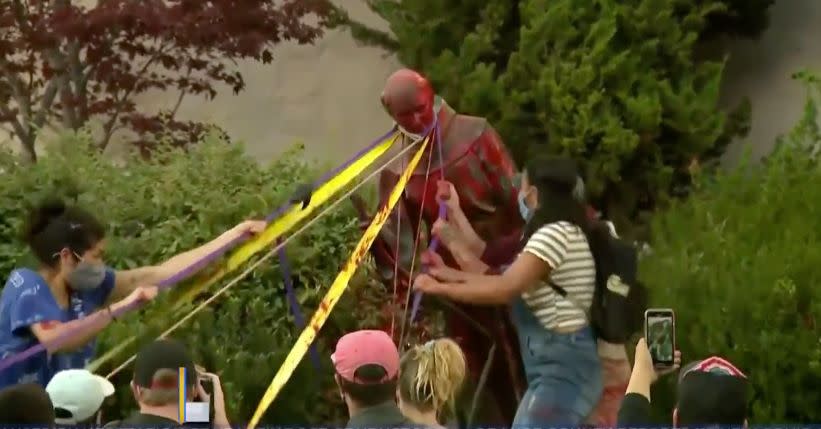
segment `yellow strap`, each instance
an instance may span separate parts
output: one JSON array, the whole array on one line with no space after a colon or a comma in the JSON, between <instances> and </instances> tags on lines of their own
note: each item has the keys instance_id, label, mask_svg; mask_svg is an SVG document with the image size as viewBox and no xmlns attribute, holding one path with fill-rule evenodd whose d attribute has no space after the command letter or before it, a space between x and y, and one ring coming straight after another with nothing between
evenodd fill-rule
<instances>
[{"instance_id":1,"label":"yellow strap","mask_svg":"<svg viewBox=\"0 0 821 429\"><path fill-rule=\"evenodd\" d=\"M172 306L171 312L178 310L182 306L192 301L196 296L221 279L227 274L235 270L259 251L273 244L277 238L286 233L300 222L311 215L317 208L325 203L334 195L341 191L366 169L388 151L398 139L400 133L394 133L372 149L363 155L342 171L322 185L312 193L310 202L304 209L297 203L280 217L269 224L265 231L254 239L242 245L208 277L203 278L187 287L183 294L176 299ZM91 372L95 372L105 363L112 359L137 339L134 335L115 346L102 356L85 367Z\"/></svg>"},{"instance_id":2,"label":"yellow strap","mask_svg":"<svg viewBox=\"0 0 821 429\"><path fill-rule=\"evenodd\" d=\"M411 160L399 180L394 187L385 205L378 211L353 252L336 278L308 325L303 331L281 366L260 401L247 429L254 429L263 415L292 374L308 350L332 310L347 287L350 280L382 228L400 197L411 175L414 171L429 143L430 138L426 138L421 147Z\"/></svg>"}]
</instances>

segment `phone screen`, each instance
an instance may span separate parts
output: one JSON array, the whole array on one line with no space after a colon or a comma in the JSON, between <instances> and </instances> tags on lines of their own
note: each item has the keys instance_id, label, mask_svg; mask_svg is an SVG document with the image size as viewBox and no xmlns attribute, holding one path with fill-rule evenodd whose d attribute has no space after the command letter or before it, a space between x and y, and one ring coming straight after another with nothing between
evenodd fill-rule
<instances>
[{"instance_id":1,"label":"phone screen","mask_svg":"<svg viewBox=\"0 0 821 429\"><path fill-rule=\"evenodd\" d=\"M213 422L214 418L214 410L215 412L214 403L214 391L213 380L208 376L202 373L199 373L199 380L200 384L205 392L209 397L209 421Z\"/></svg>"},{"instance_id":2,"label":"phone screen","mask_svg":"<svg viewBox=\"0 0 821 429\"><path fill-rule=\"evenodd\" d=\"M672 309L648 309L645 314L645 337L654 365L658 367L672 367L674 364L675 340L675 317Z\"/></svg>"}]
</instances>

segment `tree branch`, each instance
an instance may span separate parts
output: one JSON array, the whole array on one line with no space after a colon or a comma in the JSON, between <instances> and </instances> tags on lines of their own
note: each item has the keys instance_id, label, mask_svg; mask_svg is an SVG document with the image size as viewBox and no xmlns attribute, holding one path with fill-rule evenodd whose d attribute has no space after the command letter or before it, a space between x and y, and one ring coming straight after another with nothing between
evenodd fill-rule
<instances>
[{"instance_id":1,"label":"tree branch","mask_svg":"<svg viewBox=\"0 0 821 429\"><path fill-rule=\"evenodd\" d=\"M116 100L117 107L103 128L103 137L97 147L102 151L107 147L114 132L116 123L125 106L125 104L134 91L139 85L139 77L131 87L127 89L123 95ZM162 45L154 54L138 71L137 76L142 76L145 72L159 57L167 49L169 45Z\"/></svg>"},{"instance_id":2,"label":"tree branch","mask_svg":"<svg viewBox=\"0 0 821 429\"><path fill-rule=\"evenodd\" d=\"M49 82L40 101L40 107L33 121L33 126L38 133L39 131L45 123L58 91L58 85L55 79L49 80Z\"/></svg>"},{"instance_id":3,"label":"tree branch","mask_svg":"<svg viewBox=\"0 0 821 429\"><path fill-rule=\"evenodd\" d=\"M174 119L179 109L184 98L187 94L187 90L181 89L177 100L173 108L170 113L170 119ZM189 66L186 73L186 79L191 77L192 70Z\"/></svg>"},{"instance_id":4,"label":"tree branch","mask_svg":"<svg viewBox=\"0 0 821 429\"><path fill-rule=\"evenodd\" d=\"M346 27L350 30L351 34L356 41L367 46L375 46L380 47L390 52L396 52L399 48L399 42L388 33L369 27L366 25L350 18L349 14L344 10L339 7L333 6L333 13L330 26L331 28Z\"/></svg>"},{"instance_id":5,"label":"tree branch","mask_svg":"<svg viewBox=\"0 0 821 429\"><path fill-rule=\"evenodd\" d=\"M10 118L9 121L17 137L20 141L27 159L33 163L37 161L37 157L34 142L35 138L31 133L27 131L23 124L12 113L7 106L0 105L0 113Z\"/></svg>"},{"instance_id":6,"label":"tree branch","mask_svg":"<svg viewBox=\"0 0 821 429\"><path fill-rule=\"evenodd\" d=\"M78 113L75 118L78 122L74 124L74 129L78 128L88 120L87 91L87 76L83 72L83 66L80 60L80 45L78 41L69 42L67 54L69 69L69 76L74 86L74 95Z\"/></svg>"},{"instance_id":7,"label":"tree branch","mask_svg":"<svg viewBox=\"0 0 821 429\"><path fill-rule=\"evenodd\" d=\"M27 123L31 117L31 105L30 94L25 91L25 86L19 76L10 69L8 63L5 58L0 58L0 75L4 77L12 91L11 91L15 101L18 105L21 115L24 119L23 123Z\"/></svg>"}]
</instances>

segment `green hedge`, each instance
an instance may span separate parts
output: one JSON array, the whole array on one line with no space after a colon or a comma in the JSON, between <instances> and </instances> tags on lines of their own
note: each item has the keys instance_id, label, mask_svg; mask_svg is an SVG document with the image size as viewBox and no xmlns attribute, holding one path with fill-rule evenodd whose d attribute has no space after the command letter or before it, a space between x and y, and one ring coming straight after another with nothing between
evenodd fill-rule
<instances>
[{"instance_id":1,"label":"green hedge","mask_svg":"<svg viewBox=\"0 0 821 429\"><path fill-rule=\"evenodd\" d=\"M752 423L803 423L821 420L821 391L817 388L821 382L821 287L821 166L815 156L821 147L817 101L821 100L821 85L817 76L803 72L797 76L807 84L810 94L802 121L782 140L776 152L761 165L746 164L734 171L705 183L686 203L677 204L655 218L653 232L654 254L642 262L642 275L652 290L655 305L675 308L677 315L677 338L685 361L704 358L714 354L726 357L748 374L753 386ZM672 379L654 397L660 416L669 416L672 400Z\"/></svg>"},{"instance_id":2,"label":"green hedge","mask_svg":"<svg viewBox=\"0 0 821 429\"><path fill-rule=\"evenodd\" d=\"M54 192L75 198L107 222L110 238L106 261L114 267L125 268L160 262L171 255L203 243L246 218L267 215L280 205L299 182L318 177L320 172L301 160L301 150L292 151L270 165L262 166L245 154L242 148L211 136L188 152L172 151L155 153L152 162L134 158L119 167L96 153L84 134L65 137L60 147L33 166L22 165L11 153L0 153L0 272L7 273L16 266L33 263L17 236L27 206ZM248 421L265 389L299 334L289 313L276 256L183 327L175 336L190 344L201 364L222 374L232 418L239 423ZM381 288L367 281L367 267L362 268L332 315L318 342L324 370L316 374L307 357L264 419L262 423L322 423L339 420L344 412L332 383L328 351L341 331L377 324L375 314L368 314L362 300L381 300ZM327 215L288 246L293 273L298 278L297 293L306 317L310 316L361 235L352 208L345 203ZM167 298L109 328L102 336L97 350L101 353L137 332L145 343L181 317L185 312L170 312ZM135 407L128 388L122 388L108 412L111 419ZM99 372L104 374L132 354L127 352ZM118 386L128 386L130 368L115 380ZM211 291L231 279L230 275Z\"/></svg>"},{"instance_id":3,"label":"green hedge","mask_svg":"<svg viewBox=\"0 0 821 429\"><path fill-rule=\"evenodd\" d=\"M587 171L589 190L597 203L627 233L630 224L673 195L685 195L691 182L687 166L694 157L704 162L719 155L733 136L745 130L750 105L743 104L728 117L717 105L723 64L719 62L698 62L693 59L695 46L708 24L707 19L727 6L721 1L682 2L673 0L599 0L591 2L572 0L465 0L457 4L432 0L370 0L371 8L388 21L396 43L392 43L388 36L356 24L351 25L356 37L394 49L402 63L425 72L442 96L459 111L489 117L520 162L533 152L567 153L578 159Z\"/></svg>"}]
</instances>

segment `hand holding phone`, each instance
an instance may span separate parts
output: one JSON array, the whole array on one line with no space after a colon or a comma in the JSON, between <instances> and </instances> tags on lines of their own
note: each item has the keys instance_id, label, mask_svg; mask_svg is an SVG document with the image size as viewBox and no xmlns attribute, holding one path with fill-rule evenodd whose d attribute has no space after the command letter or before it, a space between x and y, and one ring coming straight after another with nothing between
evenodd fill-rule
<instances>
[{"instance_id":1,"label":"hand holding phone","mask_svg":"<svg viewBox=\"0 0 821 429\"><path fill-rule=\"evenodd\" d=\"M675 366L676 339L675 336L675 315L673 310L668 308L656 308L654 309L648 309L645 313L645 335L646 343L653 361L654 367L660 369L667 369Z\"/></svg>"}]
</instances>

